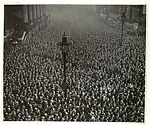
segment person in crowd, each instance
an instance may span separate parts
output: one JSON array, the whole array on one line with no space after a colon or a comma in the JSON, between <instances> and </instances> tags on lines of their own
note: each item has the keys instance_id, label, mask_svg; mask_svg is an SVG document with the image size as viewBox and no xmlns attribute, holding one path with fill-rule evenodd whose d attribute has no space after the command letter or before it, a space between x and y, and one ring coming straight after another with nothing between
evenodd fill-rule
<instances>
[{"instance_id":1,"label":"person in crowd","mask_svg":"<svg viewBox=\"0 0 150 125\"><path fill-rule=\"evenodd\" d=\"M9 46L9 48L4 48L4 116L4 120L7 121L72 121L100 121L123 122L134 122L132 121L140 122L144 121L144 112L145 98L144 94L145 88L145 39L141 36L136 36L132 37L126 35L121 47L118 42L119 37L119 32L118 27L109 25L109 27L103 20L99 20L101 23L92 20L91 28L87 26L83 28L80 24L70 25L64 22L63 25L58 25L58 22L50 22L53 24L38 32L32 33L34 34L20 45L13 46ZM73 41L69 49L66 67L67 65L67 85L70 87L64 92L61 86L63 82L63 61L60 48L57 46L57 42L61 40L61 34L64 30L68 31L70 34L67 41Z\"/></svg>"}]
</instances>

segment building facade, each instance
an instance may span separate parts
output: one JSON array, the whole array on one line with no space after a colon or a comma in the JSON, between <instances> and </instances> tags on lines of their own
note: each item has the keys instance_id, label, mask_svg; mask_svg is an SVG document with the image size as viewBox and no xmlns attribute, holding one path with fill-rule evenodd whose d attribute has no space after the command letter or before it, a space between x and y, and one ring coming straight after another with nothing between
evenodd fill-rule
<instances>
[{"instance_id":1,"label":"building facade","mask_svg":"<svg viewBox=\"0 0 150 125\"><path fill-rule=\"evenodd\" d=\"M29 30L26 28L30 27L31 24L38 25L39 23L37 22L41 21L39 22L44 22L46 15L47 17L46 9L46 5L5 5L4 8L4 34L5 36L9 34L8 32L20 32L20 30Z\"/></svg>"}]
</instances>

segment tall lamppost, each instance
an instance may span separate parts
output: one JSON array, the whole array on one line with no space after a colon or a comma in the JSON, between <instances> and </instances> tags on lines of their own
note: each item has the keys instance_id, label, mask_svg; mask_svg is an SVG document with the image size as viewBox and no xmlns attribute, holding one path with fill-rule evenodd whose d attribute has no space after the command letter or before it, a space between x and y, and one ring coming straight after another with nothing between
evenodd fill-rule
<instances>
[{"instance_id":1,"label":"tall lamppost","mask_svg":"<svg viewBox=\"0 0 150 125\"><path fill-rule=\"evenodd\" d=\"M124 12L123 12L121 16L122 27L121 38L122 42L123 40L123 33L124 27L124 23L127 19L127 18Z\"/></svg>"},{"instance_id":2,"label":"tall lamppost","mask_svg":"<svg viewBox=\"0 0 150 125\"><path fill-rule=\"evenodd\" d=\"M61 51L62 51L63 61L63 72L64 80L63 78L62 88L65 92L66 94L66 90L68 89L68 84L66 82L66 56L68 55L69 49L69 43L67 41L67 37L65 33L62 35L62 42L59 43Z\"/></svg>"}]
</instances>

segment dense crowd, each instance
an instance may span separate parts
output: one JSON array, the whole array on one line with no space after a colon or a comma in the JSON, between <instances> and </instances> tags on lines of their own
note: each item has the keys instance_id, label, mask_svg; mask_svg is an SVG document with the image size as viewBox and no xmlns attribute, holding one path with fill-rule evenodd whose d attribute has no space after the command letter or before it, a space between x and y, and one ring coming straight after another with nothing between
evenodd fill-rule
<instances>
[{"instance_id":1,"label":"dense crowd","mask_svg":"<svg viewBox=\"0 0 150 125\"><path fill-rule=\"evenodd\" d=\"M4 120L9 121L63 121L95 121L140 122L144 122L145 89L145 41L144 37L135 35L133 36L123 35L125 36L123 41L120 40L120 30L116 26L110 25L104 19L89 17L85 21L85 17L81 17L72 22L66 22L66 20L52 20L50 26L37 32L33 31L33 36L29 38L24 42L14 46L8 45L4 47L4 80L3 78L4 86L4 105L3 109L4 113ZM63 80L63 61L61 51L57 43L61 41L62 33L65 32L68 36L68 40L71 44L67 57L67 82L68 86L66 97L61 87Z\"/></svg>"}]
</instances>

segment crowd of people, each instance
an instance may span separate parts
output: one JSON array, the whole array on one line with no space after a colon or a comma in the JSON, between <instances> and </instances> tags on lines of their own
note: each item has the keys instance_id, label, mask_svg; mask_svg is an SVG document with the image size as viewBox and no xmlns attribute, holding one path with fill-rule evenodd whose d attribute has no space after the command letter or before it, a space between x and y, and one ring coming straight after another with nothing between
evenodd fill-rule
<instances>
[{"instance_id":1,"label":"crowd of people","mask_svg":"<svg viewBox=\"0 0 150 125\"><path fill-rule=\"evenodd\" d=\"M94 18L95 14L93 17L88 17L86 18L81 16L76 18L70 22L66 22L66 20L55 20L55 17L51 17L51 21L50 26L37 32L33 31L33 35L24 42L14 46L8 45L4 47L4 76L3 80L4 84L4 91L3 95L4 99L4 104L3 108L5 121L98 121L121 122L144 122L145 88L145 38L137 35L133 36L124 35L124 40L121 42L120 35L120 31L116 30L117 26L109 25L104 19L98 18ZM67 79L66 81L69 86L65 97L64 90L60 87L63 81L63 60L61 51L57 43L61 41L62 33L65 32L68 36L68 42L71 43L67 57L67 69L66 73Z\"/></svg>"}]
</instances>

